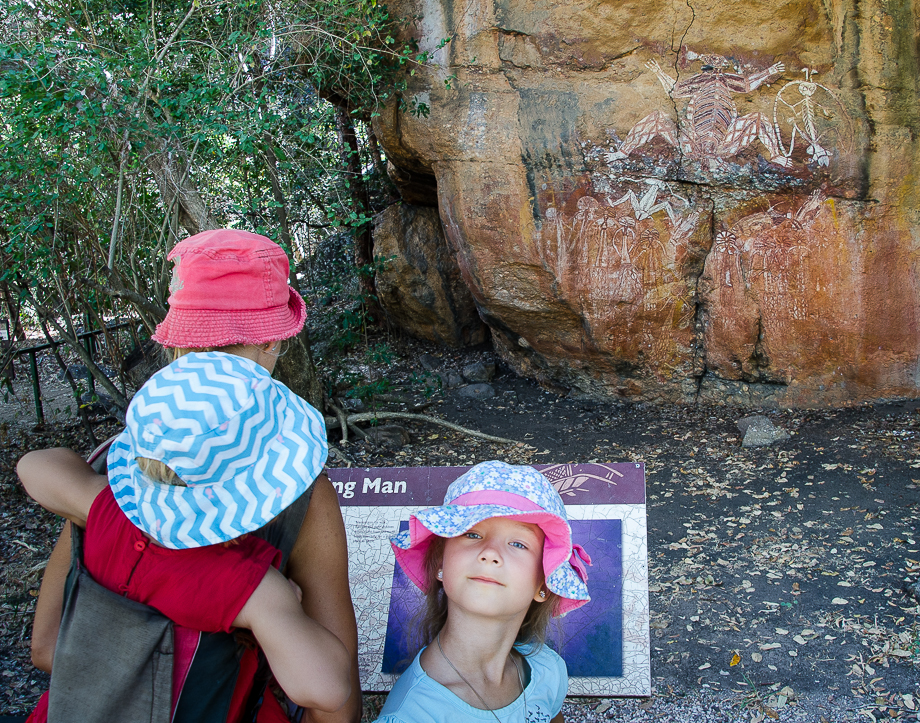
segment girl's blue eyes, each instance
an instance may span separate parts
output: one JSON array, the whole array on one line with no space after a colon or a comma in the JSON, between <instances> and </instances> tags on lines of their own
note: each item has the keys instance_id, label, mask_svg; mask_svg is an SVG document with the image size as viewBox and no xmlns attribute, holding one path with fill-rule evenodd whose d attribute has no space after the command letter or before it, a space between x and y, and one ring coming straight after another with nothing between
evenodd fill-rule
<instances>
[{"instance_id":1,"label":"girl's blue eyes","mask_svg":"<svg viewBox=\"0 0 920 723\"><path fill-rule=\"evenodd\" d=\"M464 533L464 537L475 540L482 539L481 535L472 531ZM526 550L529 548L523 543L515 541L515 542L508 543L515 547L518 549Z\"/></svg>"}]
</instances>

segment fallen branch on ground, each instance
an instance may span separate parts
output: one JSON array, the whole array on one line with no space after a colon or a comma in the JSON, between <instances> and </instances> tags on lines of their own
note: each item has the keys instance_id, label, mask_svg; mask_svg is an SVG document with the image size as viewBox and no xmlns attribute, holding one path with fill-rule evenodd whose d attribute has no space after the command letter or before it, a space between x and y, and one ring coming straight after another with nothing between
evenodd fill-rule
<instances>
[{"instance_id":1,"label":"fallen branch on ground","mask_svg":"<svg viewBox=\"0 0 920 723\"><path fill-rule=\"evenodd\" d=\"M327 429L332 429L338 427L342 429L342 443L347 445L348 439L348 428L347 417L341 408L329 402L328 405L332 409L336 416L335 424L330 418L326 418L326 425Z\"/></svg>"},{"instance_id":2,"label":"fallen branch on ground","mask_svg":"<svg viewBox=\"0 0 920 723\"><path fill-rule=\"evenodd\" d=\"M521 444L515 440L490 435L463 427L453 423L427 415L413 413L380 411L382 412L360 413L349 415L345 418L345 424L354 428L354 423L394 419L416 421L439 425L472 437L503 444ZM333 429L341 426L340 418L326 417L327 428Z\"/></svg>"},{"instance_id":3,"label":"fallen branch on ground","mask_svg":"<svg viewBox=\"0 0 920 723\"><path fill-rule=\"evenodd\" d=\"M338 427L342 429L342 443L347 445L348 439L348 430L350 429L365 441L369 436L359 427L354 423L349 421L343 409L329 401L328 405L335 413L339 423ZM330 425L327 420L327 428L336 428L335 425Z\"/></svg>"}]
</instances>

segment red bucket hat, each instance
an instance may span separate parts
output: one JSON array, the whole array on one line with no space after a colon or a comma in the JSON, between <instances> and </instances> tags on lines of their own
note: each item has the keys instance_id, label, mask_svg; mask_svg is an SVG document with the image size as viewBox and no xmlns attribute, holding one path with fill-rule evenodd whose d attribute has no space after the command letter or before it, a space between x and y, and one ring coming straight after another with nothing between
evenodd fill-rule
<instances>
[{"instance_id":1,"label":"red bucket hat","mask_svg":"<svg viewBox=\"0 0 920 723\"><path fill-rule=\"evenodd\" d=\"M152 338L165 347L197 348L227 346L237 344L262 344L292 337L302 329L306 318L306 306L300 295L288 285L289 261L283 249L266 237L241 230L217 229L199 233L177 244L166 258L175 262L170 288L169 310L165 319L158 325Z\"/></svg>"}]
</instances>

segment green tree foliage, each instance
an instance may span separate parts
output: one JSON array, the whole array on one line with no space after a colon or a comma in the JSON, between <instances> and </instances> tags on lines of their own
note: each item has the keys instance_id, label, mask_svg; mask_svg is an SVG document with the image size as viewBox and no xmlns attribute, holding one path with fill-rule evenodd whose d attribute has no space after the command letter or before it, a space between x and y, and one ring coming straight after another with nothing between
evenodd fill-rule
<instances>
[{"instance_id":1,"label":"green tree foliage","mask_svg":"<svg viewBox=\"0 0 920 723\"><path fill-rule=\"evenodd\" d=\"M401 72L425 58L393 40L395 28L385 8L373 0L180 2L169 0L15 0L0 7L0 277L19 300L79 351L73 320L84 315L97 322L119 316L137 317L149 330L163 317L168 291L167 251L183 236L226 224L263 233L282 243L297 262L341 227L365 231L373 208L365 177L375 166L368 151L369 132L363 124L387 95L399 91ZM364 145L343 141L343 122Z\"/></svg>"}]
</instances>

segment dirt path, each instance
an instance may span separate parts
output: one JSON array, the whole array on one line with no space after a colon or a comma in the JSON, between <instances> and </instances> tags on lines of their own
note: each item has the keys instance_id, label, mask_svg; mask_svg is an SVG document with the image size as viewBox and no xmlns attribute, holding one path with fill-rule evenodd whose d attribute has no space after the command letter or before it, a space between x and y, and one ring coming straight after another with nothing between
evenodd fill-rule
<instances>
[{"instance_id":1,"label":"dirt path","mask_svg":"<svg viewBox=\"0 0 920 723\"><path fill-rule=\"evenodd\" d=\"M518 439L530 446L501 447L421 423L406 425L412 441L399 449L377 448L362 440L341 448L359 466L458 465L499 457L513 463L556 463L594 461L643 461L647 468L653 697L647 700L571 700L566 707L567 720L800 720L805 721L918 720L920 669L920 604L903 590L920 579L920 415L913 403L834 411L765 413L793 436L766 448L744 449L735 422L753 410L721 407L614 405L560 398L502 370L491 383L496 396L472 400L453 388L434 393L429 413L488 433ZM0 438L0 561L3 565L0 616L0 714L26 712L47 682L27 664L28 630L42 563L57 525L25 500L13 485L11 464L26 447L80 439L75 425L46 437L9 429ZM410 343L388 373L417 393L424 387L421 354L436 356L437 371L446 375L477 359L491 360L489 351L450 353ZM370 697L367 712L372 716L381 699Z\"/></svg>"}]
</instances>

